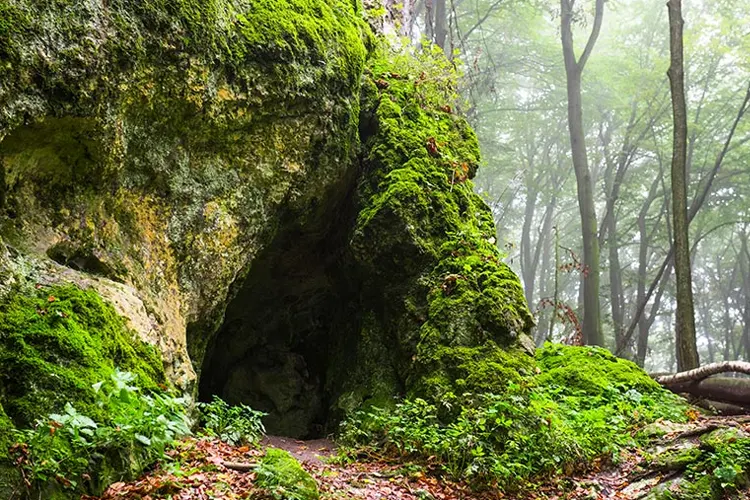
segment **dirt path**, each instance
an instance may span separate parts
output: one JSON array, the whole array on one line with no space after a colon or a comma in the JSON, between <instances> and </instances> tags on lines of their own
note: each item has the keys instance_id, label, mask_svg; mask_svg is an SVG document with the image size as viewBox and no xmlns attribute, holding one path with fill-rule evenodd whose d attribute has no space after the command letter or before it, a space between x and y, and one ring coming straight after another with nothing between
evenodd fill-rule
<instances>
[{"instance_id":1,"label":"dirt path","mask_svg":"<svg viewBox=\"0 0 750 500\"><path fill-rule=\"evenodd\" d=\"M410 500L433 499L437 500L458 499L478 499L482 497L471 493L465 485L442 481L426 476L416 467L408 464L400 465L391 465L378 462L356 462L344 465L332 463L330 459L336 455L337 447L333 441L326 439L320 439L305 441L276 436L266 436L261 442L261 446L272 446L286 450L300 462L303 466L318 482L323 499Z\"/></svg>"},{"instance_id":2,"label":"dirt path","mask_svg":"<svg viewBox=\"0 0 750 500\"><path fill-rule=\"evenodd\" d=\"M321 464L327 459L336 453L336 446L333 441L326 439L320 439L303 441L291 438L276 436L266 436L261 441L261 446L265 447L270 446L286 450L302 464Z\"/></svg>"},{"instance_id":3,"label":"dirt path","mask_svg":"<svg viewBox=\"0 0 750 500\"><path fill-rule=\"evenodd\" d=\"M245 499L257 492L255 470L250 466L243 471L227 467L227 463L257 464L266 447L282 448L292 454L318 482L322 500L362 499L367 500L472 500L506 499L525 500L538 499L561 500L632 500L645 498L653 488L669 489L677 486L683 469L653 468L643 451L625 452L616 467L599 467L594 463L590 473L568 478L560 478L540 486L525 495L513 495L498 491L479 493L472 491L465 483L455 483L426 474L423 468L407 463L394 464L372 461L345 463L335 460L336 444L326 439L304 441L270 435L261 442L261 448L233 447L211 439L186 439L170 453L180 466L176 471L173 464L166 464L133 482L112 484L101 500L142 499L205 500L213 499L230 500ZM669 424L664 435L650 452L669 451L681 447L700 447L700 437L713 430L733 428L750 435L750 420L738 418L702 417L688 424ZM750 499L749 492L738 492L727 498Z\"/></svg>"}]
</instances>

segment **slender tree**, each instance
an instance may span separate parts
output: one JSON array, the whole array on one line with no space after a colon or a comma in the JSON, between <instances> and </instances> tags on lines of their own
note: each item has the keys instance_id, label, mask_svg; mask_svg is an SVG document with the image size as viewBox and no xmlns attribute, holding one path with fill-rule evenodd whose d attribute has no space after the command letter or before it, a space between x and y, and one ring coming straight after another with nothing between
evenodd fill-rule
<instances>
[{"instance_id":1,"label":"slender tree","mask_svg":"<svg viewBox=\"0 0 750 500\"><path fill-rule=\"evenodd\" d=\"M683 49L683 20L681 10L681 0L669 0L668 5L670 32L670 66L668 72L672 99L673 119L673 149L671 173L672 190L675 268L676 280L676 301L675 336L677 367L678 371L690 370L700 366L696 341L695 323L690 260L690 248L688 235L687 182L686 162L687 154L687 117L684 84Z\"/></svg>"},{"instance_id":2,"label":"slender tree","mask_svg":"<svg viewBox=\"0 0 750 500\"><path fill-rule=\"evenodd\" d=\"M583 336L585 344L604 345L604 339L601 325L599 291L600 259L593 184L587 156L582 111L581 82L583 71L598 38L603 20L604 0L596 0L594 22L581 58L576 58L572 28L576 0L561 0L561 37L566 75L568 110L568 121L572 159L577 182L577 192L581 223L583 246L583 264L585 268L583 279Z\"/></svg>"}]
</instances>

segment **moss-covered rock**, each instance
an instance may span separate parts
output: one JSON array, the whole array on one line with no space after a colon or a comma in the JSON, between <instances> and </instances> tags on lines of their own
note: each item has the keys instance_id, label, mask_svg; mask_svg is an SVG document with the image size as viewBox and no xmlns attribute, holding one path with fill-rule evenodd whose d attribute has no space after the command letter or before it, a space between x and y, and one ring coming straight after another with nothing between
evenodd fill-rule
<instances>
[{"instance_id":1,"label":"moss-covered rock","mask_svg":"<svg viewBox=\"0 0 750 500\"><path fill-rule=\"evenodd\" d=\"M701 456L701 451L697 443L686 442L662 451L655 456L652 461L652 465L656 470L665 471L680 471L684 469L689 465L695 462Z\"/></svg>"},{"instance_id":2,"label":"moss-covered rock","mask_svg":"<svg viewBox=\"0 0 750 500\"><path fill-rule=\"evenodd\" d=\"M318 486L314 478L302 468L298 461L293 458L288 452L275 448L268 448L256 471L256 485L269 491L273 498L303 500L317 500L319 496Z\"/></svg>"},{"instance_id":3,"label":"moss-covered rock","mask_svg":"<svg viewBox=\"0 0 750 500\"><path fill-rule=\"evenodd\" d=\"M701 445L710 451L720 451L724 448L738 442L741 442L750 438L750 434L742 429L735 427L725 427L723 428L719 428L701 436L700 441Z\"/></svg>"},{"instance_id":4,"label":"moss-covered rock","mask_svg":"<svg viewBox=\"0 0 750 500\"><path fill-rule=\"evenodd\" d=\"M676 441L658 441L647 451L650 457L647 469L662 472L668 472L667 477L672 478L656 486L650 493L648 498L657 499L691 500L729 498L745 498L747 489L750 485L750 437L743 429L735 427L719 427L700 435L701 428L694 425L681 430Z\"/></svg>"},{"instance_id":5,"label":"moss-covered rock","mask_svg":"<svg viewBox=\"0 0 750 500\"><path fill-rule=\"evenodd\" d=\"M350 242L355 271L363 282L362 309L371 312L361 330L361 351L354 360L341 360L356 386L345 387L340 406L351 406L352 397L357 391L372 401L399 391L440 401L446 396L506 385L533 365L533 359L519 347L518 338L526 333L533 323L518 278L503 262L495 244L496 232L491 212L481 198L473 192L471 182L480 160L477 139L465 120L453 113L455 98L451 67L439 56L425 55L420 61L405 52L382 49L370 61L363 89L362 130L364 177L357 192L357 214ZM377 363L384 367L369 379L358 371ZM375 362L383 351L390 353L387 360Z\"/></svg>"},{"instance_id":6,"label":"moss-covered rock","mask_svg":"<svg viewBox=\"0 0 750 500\"><path fill-rule=\"evenodd\" d=\"M158 342L170 378L187 391L195 390L193 365L200 367L208 344L222 318L232 284L241 281L255 255L274 235L284 214L304 223L351 172L357 140L360 77L363 70L366 38L355 1L297 0L247 2L236 0L142 0L41 2L18 0L0 6L0 212L0 235L25 257L51 258L70 269L55 276L62 282L78 281L81 275L122 283L144 311L137 333Z\"/></svg>"},{"instance_id":7,"label":"moss-covered rock","mask_svg":"<svg viewBox=\"0 0 750 500\"><path fill-rule=\"evenodd\" d=\"M17 426L29 426L37 419L54 411L60 411L66 402L73 402L77 409L93 416L102 411L95 405L93 384L108 380L116 368L134 373L138 376L139 385L145 388L154 388L165 381L162 363L156 350L137 339L110 305L104 303L96 292L82 290L72 286L42 287L29 294L19 291L7 303L0 305L0 400L7 414Z\"/></svg>"},{"instance_id":8,"label":"moss-covered rock","mask_svg":"<svg viewBox=\"0 0 750 500\"><path fill-rule=\"evenodd\" d=\"M547 343L545 347L537 352L537 360L543 373L538 377L538 383L544 385L553 385L563 388L568 394L600 396L613 388L624 390L635 390L642 394L655 393L665 393L664 389L633 362L614 356L606 349L595 347L579 347Z\"/></svg>"}]
</instances>

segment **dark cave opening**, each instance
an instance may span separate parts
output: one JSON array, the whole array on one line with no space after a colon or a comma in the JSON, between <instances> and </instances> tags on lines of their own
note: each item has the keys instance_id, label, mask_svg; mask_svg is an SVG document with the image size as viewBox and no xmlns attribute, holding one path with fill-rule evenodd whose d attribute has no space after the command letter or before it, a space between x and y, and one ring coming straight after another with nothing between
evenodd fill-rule
<instances>
[{"instance_id":1,"label":"dark cave opening","mask_svg":"<svg viewBox=\"0 0 750 500\"><path fill-rule=\"evenodd\" d=\"M290 213L283 217L274 238L254 260L227 307L223 322L209 344L200 373L199 399L208 402L215 394L231 404L242 403L268 414L263 420L268 434L300 438L316 438L331 432L333 422L329 408L339 386L331 367L337 363L346 334L356 328L356 304L357 290L347 265L346 246L349 224L345 201L318 212L313 220Z\"/></svg>"}]
</instances>

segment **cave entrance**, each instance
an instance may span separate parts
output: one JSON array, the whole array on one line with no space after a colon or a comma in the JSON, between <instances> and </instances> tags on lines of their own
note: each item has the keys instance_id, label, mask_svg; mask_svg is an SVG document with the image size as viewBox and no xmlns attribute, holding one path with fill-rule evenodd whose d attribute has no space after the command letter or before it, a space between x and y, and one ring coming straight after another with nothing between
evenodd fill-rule
<instances>
[{"instance_id":1,"label":"cave entrance","mask_svg":"<svg viewBox=\"0 0 750 500\"><path fill-rule=\"evenodd\" d=\"M198 398L208 402L215 394L231 404L242 403L267 413L264 423L269 434L300 438L316 438L330 432L329 408L338 382L331 379L330 368L342 335L354 328L356 290L351 287L351 276L346 270L344 251L348 225L343 210L336 215L328 211L317 223L301 225L293 215L284 217L273 240L253 261L246 276L228 305L223 322L208 348L201 372Z\"/></svg>"}]
</instances>

